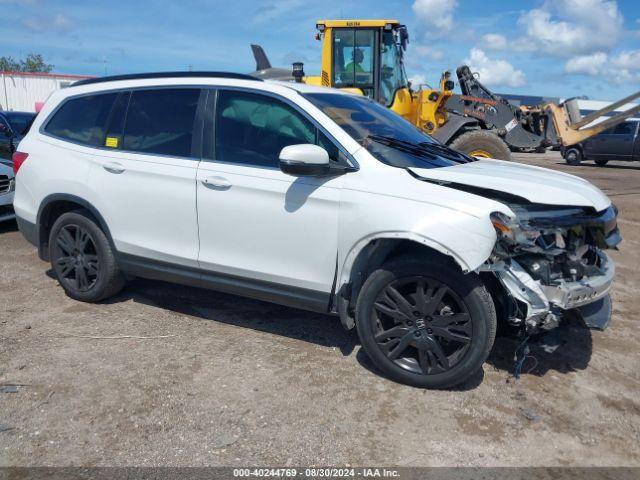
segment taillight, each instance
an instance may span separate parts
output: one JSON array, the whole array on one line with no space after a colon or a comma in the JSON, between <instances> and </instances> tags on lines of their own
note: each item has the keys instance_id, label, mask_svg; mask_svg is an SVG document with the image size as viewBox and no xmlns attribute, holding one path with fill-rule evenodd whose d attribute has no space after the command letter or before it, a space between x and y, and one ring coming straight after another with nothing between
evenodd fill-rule
<instances>
[{"instance_id":1,"label":"taillight","mask_svg":"<svg viewBox=\"0 0 640 480\"><path fill-rule=\"evenodd\" d=\"M26 160L28 158L28 154L23 152L22 152L17 151L13 153L12 158L14 175L15 175L19 172L18 171L22 165Z\"/></svg>"}]
</instances>

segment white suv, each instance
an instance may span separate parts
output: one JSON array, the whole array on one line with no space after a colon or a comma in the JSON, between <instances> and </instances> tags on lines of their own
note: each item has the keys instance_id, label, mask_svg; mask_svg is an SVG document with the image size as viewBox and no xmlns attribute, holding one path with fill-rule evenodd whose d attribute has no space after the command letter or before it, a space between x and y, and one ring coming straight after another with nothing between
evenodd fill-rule
<instances>
[{"instance_id":1,"label":"white suv","mask_svg":"<svg viewBox=\"0 0 640 480\"><path fill-rule=\"evenodd\" d=\"M71 298L95 303L117 293L131 276L167 280L338 315L346 328L356 327L364 349L382 372L399 381L422 387L447 387L463 381L479 369L491 350L498 321L511 324L527 334L556 326L569 309L582 314L588 325L605 327L612 311L608 295L615 269L603 250L619 243L615 206L592 184L570 175L508 162L470 158L439 144L390 111L364 97L329 89L298 84L261 81L239 74L177 73L124 76L82 81L51 96L14 157L17 186L14 204L21 232L51 264L62 287Z\"/></svg>"}]
</instances>

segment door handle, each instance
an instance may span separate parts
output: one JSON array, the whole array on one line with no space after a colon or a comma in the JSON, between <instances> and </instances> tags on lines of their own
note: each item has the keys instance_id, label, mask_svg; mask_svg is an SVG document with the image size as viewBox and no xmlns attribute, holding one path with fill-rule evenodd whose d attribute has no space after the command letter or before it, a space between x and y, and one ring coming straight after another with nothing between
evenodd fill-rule
<instances>
[{"instance_id":1,"label":"door handle","mask_svg":"<svg viewBox=\"0 0 640 480\"><path fill-rule=\"evenodd\" d=\"M119 174L124 173L125 169L120 163L114 162L110 162L103 165L103 168L107 171L114 174Z\"/></svg>"},{"instance_id":2,"label":"door handle","mask_svg":"<svg viewBox=\"0 0 640 480\"><path fill-rule=\"evenodd\" d=\"M230 188L232 185L226 178L219 176L211 176L203 178L202 182L204 185L211 188L226 189Z\"/></svg>"}]
</instances>

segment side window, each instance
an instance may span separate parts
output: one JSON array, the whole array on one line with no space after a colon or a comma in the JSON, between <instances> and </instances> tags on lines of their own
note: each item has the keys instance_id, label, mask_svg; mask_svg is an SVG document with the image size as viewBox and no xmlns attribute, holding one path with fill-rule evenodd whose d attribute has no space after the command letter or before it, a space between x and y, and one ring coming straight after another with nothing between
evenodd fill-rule
<instances>
[{"instance_id":1,"label":"side window","mask_svg":"<svg viewBox=\"0 0 640 480\"><path fill-rule=\"evenodd\" d=\"M215 123L215 157L219 161L267 167L278 167L279 152L286 146L297 144L316 143L316 130L314 125L288 105L276 99L264 95L231 91L219 91Z\"/></svg>"},{"instance_id":2,"label":"side window","mask_svg":"<svg viewBox=\"0 0 640 480\"><path fill-rule=\"evenodd\" d=\"M90 146L102 146L104 143L106 123L113 104L118 94L114 93L108 93L74 98L66 101L48 122L44 131L54 136Z\"/></svg>"},{"instance_id":3,"label":"side window","mask_svg":"<svg viewBox=\"0 0 640 480\"><path fill-rule=\"evenodd\" d=\"M131 151L183 157L191 157L195 118L201 90L193 88L177 88L175 89L154 89L133 91L129 103L124 130L123 149Z\"/></svg>"},{"instance_id":4,"label":"side window","mask_svg":"<svg viewBox=\"0 0 640 480\"><path fill-rule=\"evenodd\" d=\"M633 133L633 124L629 122L624 122L617 125L614 130L613 133L619 135L629 135Z\"/></svg>"}]
</instances>

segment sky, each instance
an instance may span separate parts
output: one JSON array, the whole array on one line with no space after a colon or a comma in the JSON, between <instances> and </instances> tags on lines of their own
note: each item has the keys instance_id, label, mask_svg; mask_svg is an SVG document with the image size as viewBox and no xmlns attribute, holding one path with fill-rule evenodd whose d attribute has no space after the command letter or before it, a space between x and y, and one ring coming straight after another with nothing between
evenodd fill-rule
<instances>
[{"instance_id":1,"label":"sky","mask_svg":"<svg viewBox=\"0 0 640 480\"><path fill-rule=\"evenodd\" d=\"M585 96L599 100L614 100L640 90L640 0L321 0L185 0L175 1L129 0L0 0L2 42L0 46L0 56L22 57L29 53L41 53L56 72L97 75L176 70L221 70L247 73L256 67L248 44L257 43L264 47L273 65L288 67L295 61L304 61L307 74L318 74L320 61L320 43L315 38L315 23L317 19L392 18L407 24L411 41L406 53L406 70L415 83L437 85L441 73L467 63L480 77L480 81L496 92L563 97Z\"/></svg>"}]
</instances>

